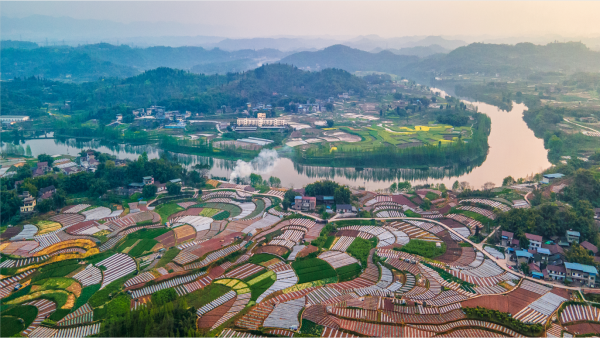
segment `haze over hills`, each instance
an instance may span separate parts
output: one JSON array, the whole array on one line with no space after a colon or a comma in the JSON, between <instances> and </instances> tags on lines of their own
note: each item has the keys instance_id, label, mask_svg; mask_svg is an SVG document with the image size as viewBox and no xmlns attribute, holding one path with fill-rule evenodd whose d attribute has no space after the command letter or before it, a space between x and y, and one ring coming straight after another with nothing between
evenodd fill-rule
<instances>
[{"instance_id":1,"label":"haze over hills","mask_svg":"<svg viewBox=\"0 0 600 338\"><path fill-rule=\"evenodd\" d=\"M72 47L65 46L32 48L34 44L11 41L2 41L2 78L26 77L34 75L52 79L83 81L95 80L99 77L126 77L136 75L142 71L162 67L167 67L194 71L200 73L216 73L237 72L257 68L261 63L276 61L289 54L277 50L267 49L255 51L251 50L241 50L230 52L217 49L207 50L201 47L164 47L132 48L126 45L116 46L107 43Z\"/></svg>"}]
</instances>

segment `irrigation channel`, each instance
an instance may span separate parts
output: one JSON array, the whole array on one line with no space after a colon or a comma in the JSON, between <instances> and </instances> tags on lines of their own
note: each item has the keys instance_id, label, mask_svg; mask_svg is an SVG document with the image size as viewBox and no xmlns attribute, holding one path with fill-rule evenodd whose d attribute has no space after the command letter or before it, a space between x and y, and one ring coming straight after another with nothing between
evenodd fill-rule
<instances>
[{"instance_id":1,"label":"irrigation channel","mask_svg":"<svg viewBox=\"0 0 600 338\"><path fill-rule=\"evenodd\" d=\"M510 175L517 178L537 173L550 166L542 140L535 137L522 118L525 105L513 103L513 108L509 113L494 106L479 102L466 102L477 107L479 112L485 113L491 118L492 124L489 140L490 150L485 160L480 166L470 167L416 169L363 168L365 169L319 167L298 165L288 158L273 158L269 161L252 161L253 171L266 177L275 176L280 178L284 187L300 187L319 179L328 179L354 187L365 187L369 190L385 189L395 180L410 181L414 184L431 183L444 183L450 187L454 181L466 181L478 188L488 181L500 186L503 178ZM153 145L112 144L99 141L83 141L72 139L63 140L55 139L32 139L20 144L24 147L30 146L34 156L44 153L49 154L65 154L76 155L83 149L93 148L98 151L112 154L120 158L136 159L141 153L146 152L149 158L157 158L162 151ZM169 153L187 167L200 163L213 165L210 172L213 176L230 177L231 173L245 163L185 154ZM431 89L445 95L443 90Z\"/></svg>"}]
</instances>

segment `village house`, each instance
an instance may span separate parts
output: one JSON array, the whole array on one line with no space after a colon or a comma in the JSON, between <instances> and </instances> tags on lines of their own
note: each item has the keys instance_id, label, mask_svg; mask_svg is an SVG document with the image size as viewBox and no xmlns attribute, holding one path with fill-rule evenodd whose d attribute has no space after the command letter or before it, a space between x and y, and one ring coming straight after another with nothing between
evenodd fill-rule
<instances>
[{"instance_id":1,"label":"village house","mask_svg":"<svg viewBox=\"0 0 600 338\"><path fill-rule=\"evenodd\" d=\"M550 265L562 265L565 260L565 256L564 249L556 243L551 243L553 244L542 244L542 247L550 251L550 255L547 262Z\"/></svg>"},{"instance_id":2,"label":"village house","mask_svg":"<svg viewBox=\"0 0 600 338\"><path fill-rule=\"evenodd\" d=\"M566 232L566 238L568 243L570 244L575 243L579 243L580 235L580 234L578 231L568 230Z\"/></svg>"},{"instance_id":3,"label":"village house","mask_svg":"<svg viewBox=\"0 0 600 338\"><path fill-rule=\"evenodd\" d=\"M145 185L154 184L154 180L153 176L145 176L147 177L143 177L143 184Z\"/></svg>"},{"instance_id":4,"label":"village house","mask_svg":"<svg viewBox=\"0 0 600 338\"><path fill-rule=\"evenodd\" d=\"M295 203L293 207L295 210L310 211L315 209L316 207L316 199L315 197L303 196L296 196L295 199Z\"/></svg>"},{"instance_id":5,"label":"village house","mask_svg":"<svg viewBox=\"0 0 600 338\"><path fill-rule=\"evenodd\" d=\"M566 277L566 270L564 266L562 265L547 265L545 271L546 269L547 274L547 278L551 280L555 280L564 281Z\"/></svg>"},{"instance_id":6,"label":"village house","mask_svg":"<svg viewBox=\"0 0 600 338\"><path fill-rule=\"evenodd\" d=\"M506 231L502 231L501 234L501 241L502 246L506 246L507 247L511 246L512 241L514 237L514 234L511 232Z\"/></svg>"},{"instance_id":7,"label":"village house","mask_svg":"<svg viewBox=\"0 0 600 338\"><path fill-rule=\"evenodd\" d=\"M536 249L541 247L543 239L542 236L530 234L526 233L525 236L529 241L529 249L535 250Z\"/></svg>"},{"instance_id":8,"label":"village house","mask_svg":"<svg viewBox=\"0 0 600 338\"><path fill-rule=\"evenodd\" d=\"M353 212L353 208L352 205L348 204L336 204L336 212L339 213L348 213Z\"/></svg>"},{"instance_id":9,"label":"village house","mask_svg":"<svg viewBox=\"0 0 600 338\"><path fill-rule=\"evenodd\" d=\"M33 177L37 177L45 174L52 169L48 166L48 162L39 162L35 165L37 166L32 169L32 175Z\"/></svg>"},{"instance_id":10,"label":"village house","mask_svg":"<svg viewBox=\"0 0 600 338\"><path fill-rule=\"evenodd\" d=\"M595 283L595 279L598 274L596 267L582 264L576 263L565 262L564 264L566 271L567 280L570 279L575 282L586 284L591 287L594 287Z\"/></svg>"},{"instance_id":11,"label":"village house","mask_svg":"<svg viewBox=\"0 0 600 338\"><path fill-rule=\"evenodd\" d=\"M29 213L34 211L36 204L36 199L32 197L28 191L26 191L21 195L18 196L23 199L23 206L20 207L20 212L23 213Z\"/></svg>"},{"instance_id":12,"label":"village house","mask_svg":"<svg viewBox=\"0 0 600 338\"><path fill-rule=\"evenodd\" d=\"M56 191L56 188L52 185L47 187L39 189L38 194L38 201L40 201L46 199L51 198Z\"/></svg>"},{"instance_id":13,"label":"village house","mask_svg":"<svg viewBox=\"0 0 600 338\"><path fill-rule=\"evenodd\" d=\"M598 251L598 248L594 245L591 243L587 241L583 241L585 242L580 243L581 246L592 253L593 256L597 255Z\"/></svg>"}]
</instances>

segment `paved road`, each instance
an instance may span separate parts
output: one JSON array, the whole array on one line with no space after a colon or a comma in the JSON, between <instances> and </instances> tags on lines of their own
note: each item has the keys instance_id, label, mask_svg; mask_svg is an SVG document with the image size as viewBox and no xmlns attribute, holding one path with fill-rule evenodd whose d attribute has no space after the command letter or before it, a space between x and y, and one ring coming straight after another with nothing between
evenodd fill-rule
<instances>
[{"instance_id":1,"label":"paved road","mask_svg":"<svg viewBox=\"0 0 600 338\"><path fill-rule=\"evenodd\" d=\"M563 120L569 123L573 124L582 128L583 128L596 132L600 132L600 131L596 130L592 128L581 125L573 122L565 118L563 118Z\"/></svg>"}]
</instances>

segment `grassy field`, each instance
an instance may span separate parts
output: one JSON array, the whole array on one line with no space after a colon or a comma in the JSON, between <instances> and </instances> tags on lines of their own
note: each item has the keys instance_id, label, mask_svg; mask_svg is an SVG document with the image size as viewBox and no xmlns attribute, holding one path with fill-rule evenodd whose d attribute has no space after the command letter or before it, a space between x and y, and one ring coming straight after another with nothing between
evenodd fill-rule
<instances>
[{"instance_id":1,"label":"grassy field","mask_svg":"<svg viewBox=\"0 0 600 338\"><path fill-rule=\"evenodd\" d=\"M235 217L240 214L241 214L241 208L235 205L226 203L216 203L210 202L208 203L202 203L198 205L194 206L195 207L210 208L224 210L229 212L231 216L229 217Z\"/></svg>"},{"instance_id":2,"label":"grassy field","mask_svg":"<svg viewBox=\"0 0 600 338\"><path fill-rule=\"evenodd\" d=\"M268 261L275 258L278 259L278 257L276 256L264 253L263 253L252 256L248 261L249 262L255 264L260 264L260 263Z\"/></svg>"},{"instance_id":3,"label":"grassy field","mask_svg":"<svg viewBox=\"0 0 600 338\"><path fill-rule=\"evenodd\" d=\"M35 306L27 305L18 305L20 306L13 307L5 311L2 311L1 315L0 336L3 337L9 337L17 335L31 324L34 320L37 315L38 310ZM23 320L23 323L20 322L19 318Z\"/></svg>"},{"instance_id":4,"label":"grassy field","mask_svg":"<svg viewBox=\"0 0 600 338\"><path fill-rule=\"evenodd\" d=\"M310 258L293 262L292 267L295 271L299 278L298 284L310 282L327 278L334 277L337 275L335 270L326 262L320 259L316 258Z\"/></svg>"},{"instance_id":5,"label":"grassy field","mask_svg":"<svg viewBox=\"0 0 600 338\"><path fill-rule=\"evenodd\" d=\"M39 221L36 225L37 226L39 230L37 234L38 235L40 235L48 233L59 229L63 227L60 223L44 220L43 221Z\"/></svg>"},{"instance_id":6,"label":"grassy field","mask_svg":"<svg viewBox=\"0 0 600 338\"><path fill-rule=\"evenodd\" d=\"M133 257L137 257L141 256L146 252L150 251L150 250L159 242L153 239L141 239L128 253L129 255Z\"/></svg>"},{"instance_id":7,"label":"grassy field","mask_svg":"<svg viewBox=\"0 0 600 338\"><path fill-rule=\"evenodd\" d=\"M414 254L427 258L432 258L437 257L445 253L446 249L446 245L442 242L441 247L436 247L436 242L431 242L413 239L411 239L408 244L402 247L400 250L407 253Z\"/></svg>"},{"instance_id":8,"label":"grassy field","mask_svg":"<svg viewBox=\"0 0 600 338\"><path fill-rule=\"evenodd\" d=\"M367 266L367 262L369 254L369 252L372 248L372 243L369 241L359 237L356 237L346 251L349 254L360 261L363 266Z\"/></svg>"},{"instance_id":9,"label":"grassy field","mask_svg":"<svg viewBox=\"0 0 600 338\"><path fill-rule=\"evenodd\" d=\"M175 247L169 249L164 253L155 267L156 268L164 267L168 263L174 258L175 258L180 251L180 250Z\"/></svg>"},{"instance_id":10,"label":"grassy field","mask_svg":"<svg viewBox=\"0 0 600 338\"><path fill-rule=\"evenodd\" d=\"M220 212L222 210L210 208L205 208L200 212L199 216L210 217L211 217Z\"/></svg>"},{"instance_id":11,"label":"grassy field","mask_svg":"<svg viewBox=\"0 0 600 338\"><path fill-rule=\"evenodd\" d=\"M197 290L184 296L189 306L193 306L197 309L207 304L228 292L231 288L224 285L213 283L202 289Z\"/></svg>"},{"instance_id":12,"label":"grassy field","mask_svg":"<svg viewBox=\"0 0 600 338\"><path fill-rule=\"evenodd\" d=\"M256 301L260 295L266 291L269 287L275 283L276 279L276 274L272 271L268 271L251 280L247 283L250 289L251 293L251 301Z\"/></svg>"},{"instance_id":13,"label":"grassy field","mask_svg":"<svg viewBox=\"0 0 600 338\"><path fill-rule=\"evenodd\" d=\"M166 203L156 208L155 211L156 212L161 216L161 219L163 224L168 221L168 217L173 214L178 212L181 211L185 210L185 209L175 203Z\"/></svg>"}]
</instances>

